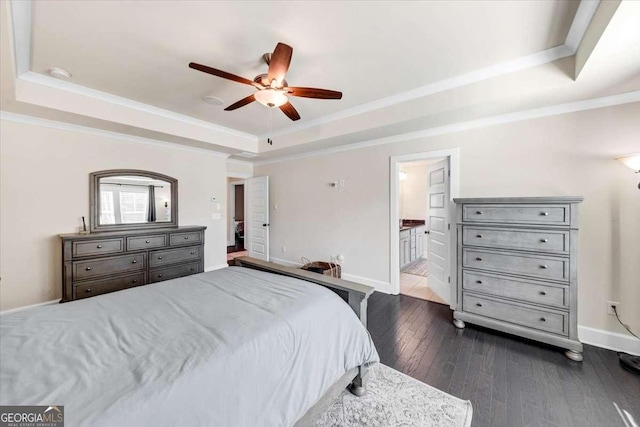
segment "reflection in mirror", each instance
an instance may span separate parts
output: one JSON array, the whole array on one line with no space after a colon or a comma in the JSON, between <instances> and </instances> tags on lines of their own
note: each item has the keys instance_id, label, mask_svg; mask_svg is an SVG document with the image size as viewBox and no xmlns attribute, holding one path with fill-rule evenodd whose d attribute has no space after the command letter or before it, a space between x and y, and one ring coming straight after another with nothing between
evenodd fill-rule
<instances>
[{"instance_id":1,"label":"reflection in mirror","mask_svg":"<svg viewBox=\"0 0 640 427\"><path fill-rule=\"evenodd\" d=\"M171 222L171 213L172 209L171 202L171 183L160 180L142 176L129 176L124 175L103 177L99 178L99 225L114 225Z\"/></svg>"}]
</instances>

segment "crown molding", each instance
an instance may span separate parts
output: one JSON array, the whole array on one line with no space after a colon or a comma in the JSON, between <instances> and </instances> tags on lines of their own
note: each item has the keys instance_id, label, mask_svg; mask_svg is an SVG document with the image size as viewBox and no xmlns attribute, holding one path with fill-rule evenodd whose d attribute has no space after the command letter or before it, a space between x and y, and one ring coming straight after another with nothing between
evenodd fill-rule
<instances>
[{"instance_id":1,"label":"crown molding","mask_svg":"<svg viewBox=\"0 0 640 427\"><path fill-rule=\"evenodd\" d=\"M603 97L549 106L500 115L474 120L455 123L448 125L386 137L302 153L261 160L254 162L255 166L277 163L311 157L394 143L406 142L417 139L453 133L485 127L558 115L631 103L640 102L640 90Z\"/></svg>"},{"instance_id":2,"label":"crown molding","mask_svg":"<svg viewBox=\"0 0 640 427\"><path fill-rule=\"evenodd\" d=\"M205 153L212 156L222 158L229 158L230 154L194 147L147 138L84 126L45 119L33 116L23 115L5 111L0 111L0 120L46 127L56 129L82 133L103 137L113 138L125 141L185 151L197 152L201 154Z\"/></svg>"}]
</instances>

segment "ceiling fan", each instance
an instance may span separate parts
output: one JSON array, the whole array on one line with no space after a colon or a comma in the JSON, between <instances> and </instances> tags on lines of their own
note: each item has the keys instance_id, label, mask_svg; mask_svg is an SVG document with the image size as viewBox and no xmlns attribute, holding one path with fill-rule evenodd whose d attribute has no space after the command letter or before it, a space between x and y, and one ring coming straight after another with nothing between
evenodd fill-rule
<instances>
[{"instance_id":1,"label":"ceiling fan","mask_svg":"<svg viewBox=\"0 0 640 427\"><path fill-rule=\"evenodd\" d=\"M190 68L240 83L253 86L257 89L255 93L227 107L224 111L232 111L256 101L270 108L278 107L286 116L295 121L300 119L300 115L289 101L288 96L322 99L342 99L342 93L337 91L305 87L289 87L285 77L291 61L293 49L284 43L278 43L273 53L264 54L263 58L269 66L268 73L256 76L253 81L227 72L193 62L189 63Z\"/></svg>"}]
</instances>

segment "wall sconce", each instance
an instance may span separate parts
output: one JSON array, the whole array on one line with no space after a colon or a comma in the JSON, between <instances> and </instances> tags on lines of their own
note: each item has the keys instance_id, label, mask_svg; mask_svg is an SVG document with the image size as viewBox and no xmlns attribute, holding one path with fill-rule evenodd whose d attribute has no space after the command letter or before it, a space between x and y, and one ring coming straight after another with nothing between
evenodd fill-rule
<instances>
[{"instance_id":1,"label":"wall sconce","mask_svg":"<svg viewBox=\"0 0 640 427\"><path fill-rule=\"evenodd\" d=\"M403 171L400 171L399 174L399 180L402 181L406 180L407 178L407 173Z\"/></svg>"},{"instance_id":2,"label":"wall sconce","mask_svg":"<svg viewBox=\"0 0 640 427\"><path fill-rule=\"evenodd\" d=\"M616 159L624 164L636 173L640 173L640 153L639 153L629 155L620 157ZM640 182L637 187L640 189Z\"/></svg>"}]
</instances>

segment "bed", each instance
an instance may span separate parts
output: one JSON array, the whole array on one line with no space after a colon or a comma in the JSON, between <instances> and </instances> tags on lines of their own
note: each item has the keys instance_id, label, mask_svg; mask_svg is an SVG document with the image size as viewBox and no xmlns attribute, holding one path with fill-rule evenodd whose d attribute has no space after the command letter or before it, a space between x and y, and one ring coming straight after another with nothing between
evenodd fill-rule
<instances>
[{"instance_id":1,"label":"bed","mask_svg":"<svg viewBox=\"0 0 640 427\"><path fill-rule=\"evenodd\" d=\"M0 319L0 405L64 405L67 426L153 425L158 426L289 426L310 421L331 392L351 381L356 395L362 393L366 367L380 360L366 328L366 299L371 292L367 287L313 273L301 272L244 257L238 262L244 267L232 267L121 291L71 303L41 307L2 315Z\"/></svg>"}]
</instances>

